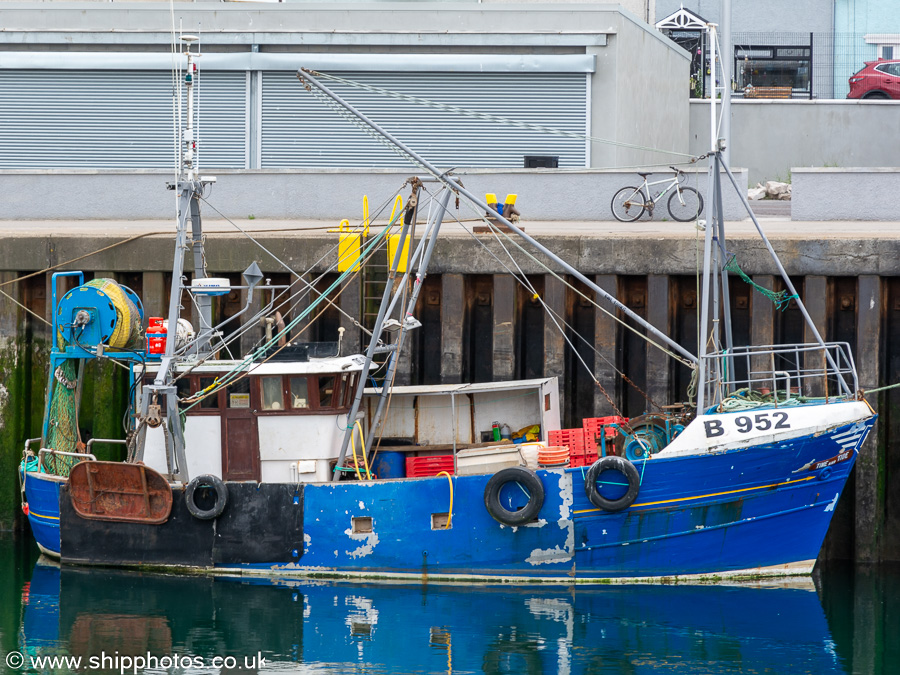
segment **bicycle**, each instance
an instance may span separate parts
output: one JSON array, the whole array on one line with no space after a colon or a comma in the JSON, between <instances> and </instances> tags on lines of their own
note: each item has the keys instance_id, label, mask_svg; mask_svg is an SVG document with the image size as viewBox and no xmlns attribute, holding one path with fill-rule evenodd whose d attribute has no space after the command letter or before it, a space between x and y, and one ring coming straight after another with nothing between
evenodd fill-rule
<instances>
[{"instance_id":1,"label":"bicycle","mask_svg":"<svg viewBox=\"0 0 900 675\"><path fill-rule=\"evenodd\" d=\"M615 218L622 222L635 222L648 210L652 219L654 206L671 190L675 188L669 197L667 207L670 215L675 221L686 222L697 219L703 209L703 198L695 188L680 186L687 174L673 166L669 166L675 173L674 177L648 183L647 177L653 173L638 173L643 179L643 184L639 187L625 187L616 192L611 203L611 209ZM654 198L650 196L650 186L666 184L665 188Z\"/></svg>"}]
</instances>

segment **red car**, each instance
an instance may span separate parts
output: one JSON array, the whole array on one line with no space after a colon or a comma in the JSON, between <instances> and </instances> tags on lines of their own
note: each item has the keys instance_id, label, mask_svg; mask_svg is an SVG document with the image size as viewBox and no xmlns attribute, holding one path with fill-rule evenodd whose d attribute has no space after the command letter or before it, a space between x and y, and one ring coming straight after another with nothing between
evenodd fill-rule
<instances>
[{"instance_id":1,"label":"red car","mask_svg":"<svg viewBox=\"0 0 900 675\"><path fill-rule=\"evenodd\" d=\"M850 91L848 95L849 99L900 99L900 60L879 60L866 62L865 67L849 78Z\"/></svg>"}]
</instances>

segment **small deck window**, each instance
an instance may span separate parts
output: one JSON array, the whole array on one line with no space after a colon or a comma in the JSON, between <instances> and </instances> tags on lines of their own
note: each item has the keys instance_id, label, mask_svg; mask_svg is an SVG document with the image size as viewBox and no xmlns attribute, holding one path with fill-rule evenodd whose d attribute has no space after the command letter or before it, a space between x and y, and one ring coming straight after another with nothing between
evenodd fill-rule
<instances>
[{"instance_id":1,"label":"small deck window","mask_svg":"<svg viewBox=\"0 0 900 675\"><path fill-rule=\"evenodd\" d=\"M336 378L333 376L321 376L318 378L319 382L319 403L320 407L332 407L332 402L335 398L335 392Z\"/></svg>"},{"instance_id":2,"label":"small deck window","mask_svg":"<svg viewBox=\"0 0 900 675\"><path fill-rule=\"evenodd\" d=\"M211 410L218 410L219 406L219 397L218 392L214 392L202 399L199 405L200 409ZM199 381L197 391L202 391L213 384L215 377L198 377Z\"/></svg>"},{"instance_id":3,"label":"small deck window","mask_svg":"<svg viewBox=\"0 0 900 675\"><path fill-rule=\"evenodd\" d=\"M182 375L175 382L178 399L193 398L215 382L215 375L202 375ZM198 404L192 406L186 411L187 415L219 414L220 404L220 391L216 391L207 394ZM140 410L142 391L143 387L153 384L156 375L146 375L142 381L142 387L135 392L135 404ZM244 392L249 392L249 385L244 383Z\"/></svg>"},{"instance_id":4,"label":"small deck window","mask_svg":"<svg viewBox=\"0 0 900 675\"><path fill-rule=\"evenodd\" d=\"M372 533L374 530L374 523L372 517L351 517L352 526L350 531L354 534L361 534Z\"/></svg>"},{"instance_id":5,"label":"small deck window","mask_svg":"<svg viewBox=\"0 0 900 675\"><path fill-rule=\"evenodd\" d=\"M347 408L351 408L355 393L357 378L356 373L348 374L350 373L342 373L342 388L344 401L343 406Z\"/></svg>"},{"instance_id":6,"label":"small deck window","mask_svg":"<svg viewBox=\"0 0 900 675\"><path fill-rule=\"evenodd\" d=\"M283 379L279 374L275 376L264 376L260 378L262 409L270 411L277 411L284 410Z\"/></svg>"},{"instance_id":7,"label":"small deck window","mask_svg":"<svg viewBox=\"0 0 900 675\"><path fill-rule=\"evenodd\" d=\"M291 409L307 409L310 407L309 396L309 390L308 379L304 376L292 376L290 379L290 391Z\"/></svg>"}]
</instances>

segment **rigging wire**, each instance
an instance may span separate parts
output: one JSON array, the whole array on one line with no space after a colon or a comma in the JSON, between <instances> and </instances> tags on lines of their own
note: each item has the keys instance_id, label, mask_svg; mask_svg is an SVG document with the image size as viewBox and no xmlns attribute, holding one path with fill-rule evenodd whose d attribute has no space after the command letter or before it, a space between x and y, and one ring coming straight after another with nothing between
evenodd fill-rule
<instances>
[{"instance_id":1,"label":"rigging wire","mask_svg":"<svg viewBox=\"0 0 900 675\"><path fill-rule=\"evenodd\" d=\"M627 383L638 391L653 407L660 408L646 393L568 322L545 301L536 290L521 268L499 238L500 230L482 215L483 222L487 223L498 244L506 253L516 271L514 271L481 240L466 228L462 228L521 285L529 291L539 302L562 335L564 339L593 381L599 388L616 413L622 416L617 406L571 341L567 331L573 334L616 372ZM604 311L594 300L566 279L553 273L548 266L533 257L534 262L561 281L565 287L572 290L588 301L595 307ZM627 327L632 328L610 312L605 312L610 316ZM654 344L643 334L635 330L636 334Z\"/></svg>"},{"instance_id":2,"label":"rigging wire","mask_svg":"<svg viewBox=\"0 0 900 675\"><path fill-rule=\"evenodd\" d=\"M553 135L564 136L597 143L688 158L693 160L694 155L680 152L627 143L543 125L523 122L511 118L494 115L471 109L446 104L420 97L413 96L316 71L316 76L344 84L351 87L363 89L392 98L402 100L437 109L507 125Z\"/></svg>"},{"instance_id":3,"label":"rigging wire","mask_svg":"<svg viewBox=\"0 0 900 675\"><path fill-rule=\"evenodd\" d=\"M305 82L301 70L298 74L298 78L307 90L342 117L371 137L390 148L394 152L430 174L434 174L434 170L428 167L414 155L399 146L386 137L379 134L367 124L317 87ZM572 287L574 291L596 307L628 328L643 339L678 361L691 368L695 366L680 357L635 329L604 308L599 306L594 299L588 297L578 289L574 288L563 278L540 261L506 233L501 233L517 248L537 264L542 267L568 287ZM442 179L448 172L435 176ZM467 202L469 208L475 211L475 207ZM477 213L483 218L483 214Z\"/></svg>"},{"instance_id":4,"label":"rigging wire","mask_svg":"<svg viewBox=\"0 0 900 675\"><path fill-rule=\"evenodd\" d=\"M315 87L305 81L301 70L297 76L306 89L316 97L364 132L390 148L396 153L437 178L442 182L446 179L447 171L438 174L437 170L426 165L411 152L405 149L388 137L387 131L379 133L369 125L375 123L365 123L362 118L351 113L352 106L345 107L317 86ZM505 232L502 234L515 246L537 264L543 267L565 284L565 280L541 262ZM646 341L677 360L692 368L694 364L688 364L683 359L636 330L634 332ZM600 307L592 298L588 298L578 291L576 292L610 316L614 316L604 308ZM477 212L474 205L468 207L483 217L483 214Z\"/></svg>"},{"instance_id":5,"label":"rigging wire","mask_svg":"<svg viewBox=\"0 0 900 675\"><path fill-rule=\"evenodd\" d=\"M515 239L486 220L495 232L502 236L524 255L528 257L531 261L559 280L568 288L590 303L596 308L647 342L683 365L693 368L694 364L668 349L626 322L611 311L599 304L596 300L579 289L557 272L526 249ZM468 204L470 209L477 211L474 205Z\"/></svg>"},{"instance_id":6,"label":"rigging wire","mask_svg":"<svg viewBox=\"0 0 900 675\"><path fill-rule=\"evenodd\" d=\"M0 293L15 304L36 318L44 323L48 326L52 326L52 323L29 308L1 289L0 288Z\"/></svg>"},{"instance_id":7,"label":"rigging wire","mask_svg":"<svg viewBox=\"0 0 900 675\"><path fill-rule=\"evenodd\" d=\"M209 391L210 394L226 386L239 377L243 377L249 371L244 369L250 367L256 359L264 354L267 347L257 349L221 377L216 379L215 388ZM311 313L320 302L322 295L304 310L273 337L269 344L274 344L283 336L289 335L290 331ZM406 211L396 213L394 220L390 221L366 246L362 256L368 256L380 240L385 238L398 218ZM355 273L352 268L339 275L323 295L327 296L348 277ZM190 407L198 404L200 400L196 400ZM263 362L269 360L274 354L268 356ZM285 347L280 347L275 353L280 351Z\"/></svg>"},{"instance_id":8,"label":"rigging wire","mask_svg":"<svg viewBox=\"0 0 900 675\"><path fill-rule=\"evenodd\" d=\"M256 239L220 211L203 196L199 198L235 228L254 243L264 252L305 285L308 291L315 291L313 285L306 281L301 274L297 272ZM379 217L387 208L408 183L407 180L386 200L375 210L375 214L371 217L370 221ZM339 312L354 323L354 325L371 337L371 332L363 326L360 322L338 306L333 305ZM339 247L334 246L323 254L312 267L319 263ZM326 269L326 273L335 267L337 263Z\"/></svg>"}]
</instances>

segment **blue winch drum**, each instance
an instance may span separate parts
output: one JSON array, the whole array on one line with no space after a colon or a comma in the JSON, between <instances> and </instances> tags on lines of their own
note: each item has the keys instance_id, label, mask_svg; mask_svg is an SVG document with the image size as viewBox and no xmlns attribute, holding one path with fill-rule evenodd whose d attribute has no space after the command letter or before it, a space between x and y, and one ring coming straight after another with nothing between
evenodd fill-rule
<instances>
[{"instance_id":1,"label":"blue winch drum","mask_svg":"<svg viewBox=\"0 0 900 675\"><path fill-rule=\"evenodd\" d=\"M66 342L72 344L79 343L89 348L102 343L107 344L116 331L120 320L114 300L106 291L89 283L81 285L67 292L59 301L55 310L57 327ZM132 314L136 310L137 315L130 318L138 323L143 321L144 311L140 299L131 289L120 284L114 284L134 306ZM91 317L89 322L77 335L71 326L81 310L85 312ZM122 327L129 336L135 333L135 329Z\"/></svg>"},{"instance_id":2,"label":"blue winch drum","mask_svg":"<svg viewBox=\"0 0 900 675\"><path fill-rule=\"evenodd\" d=\"M405 463L405 453L393 451L379 451L375 457L372 467L374 474L380 478L406 478Z\"/></svg>"}]
</instances>

